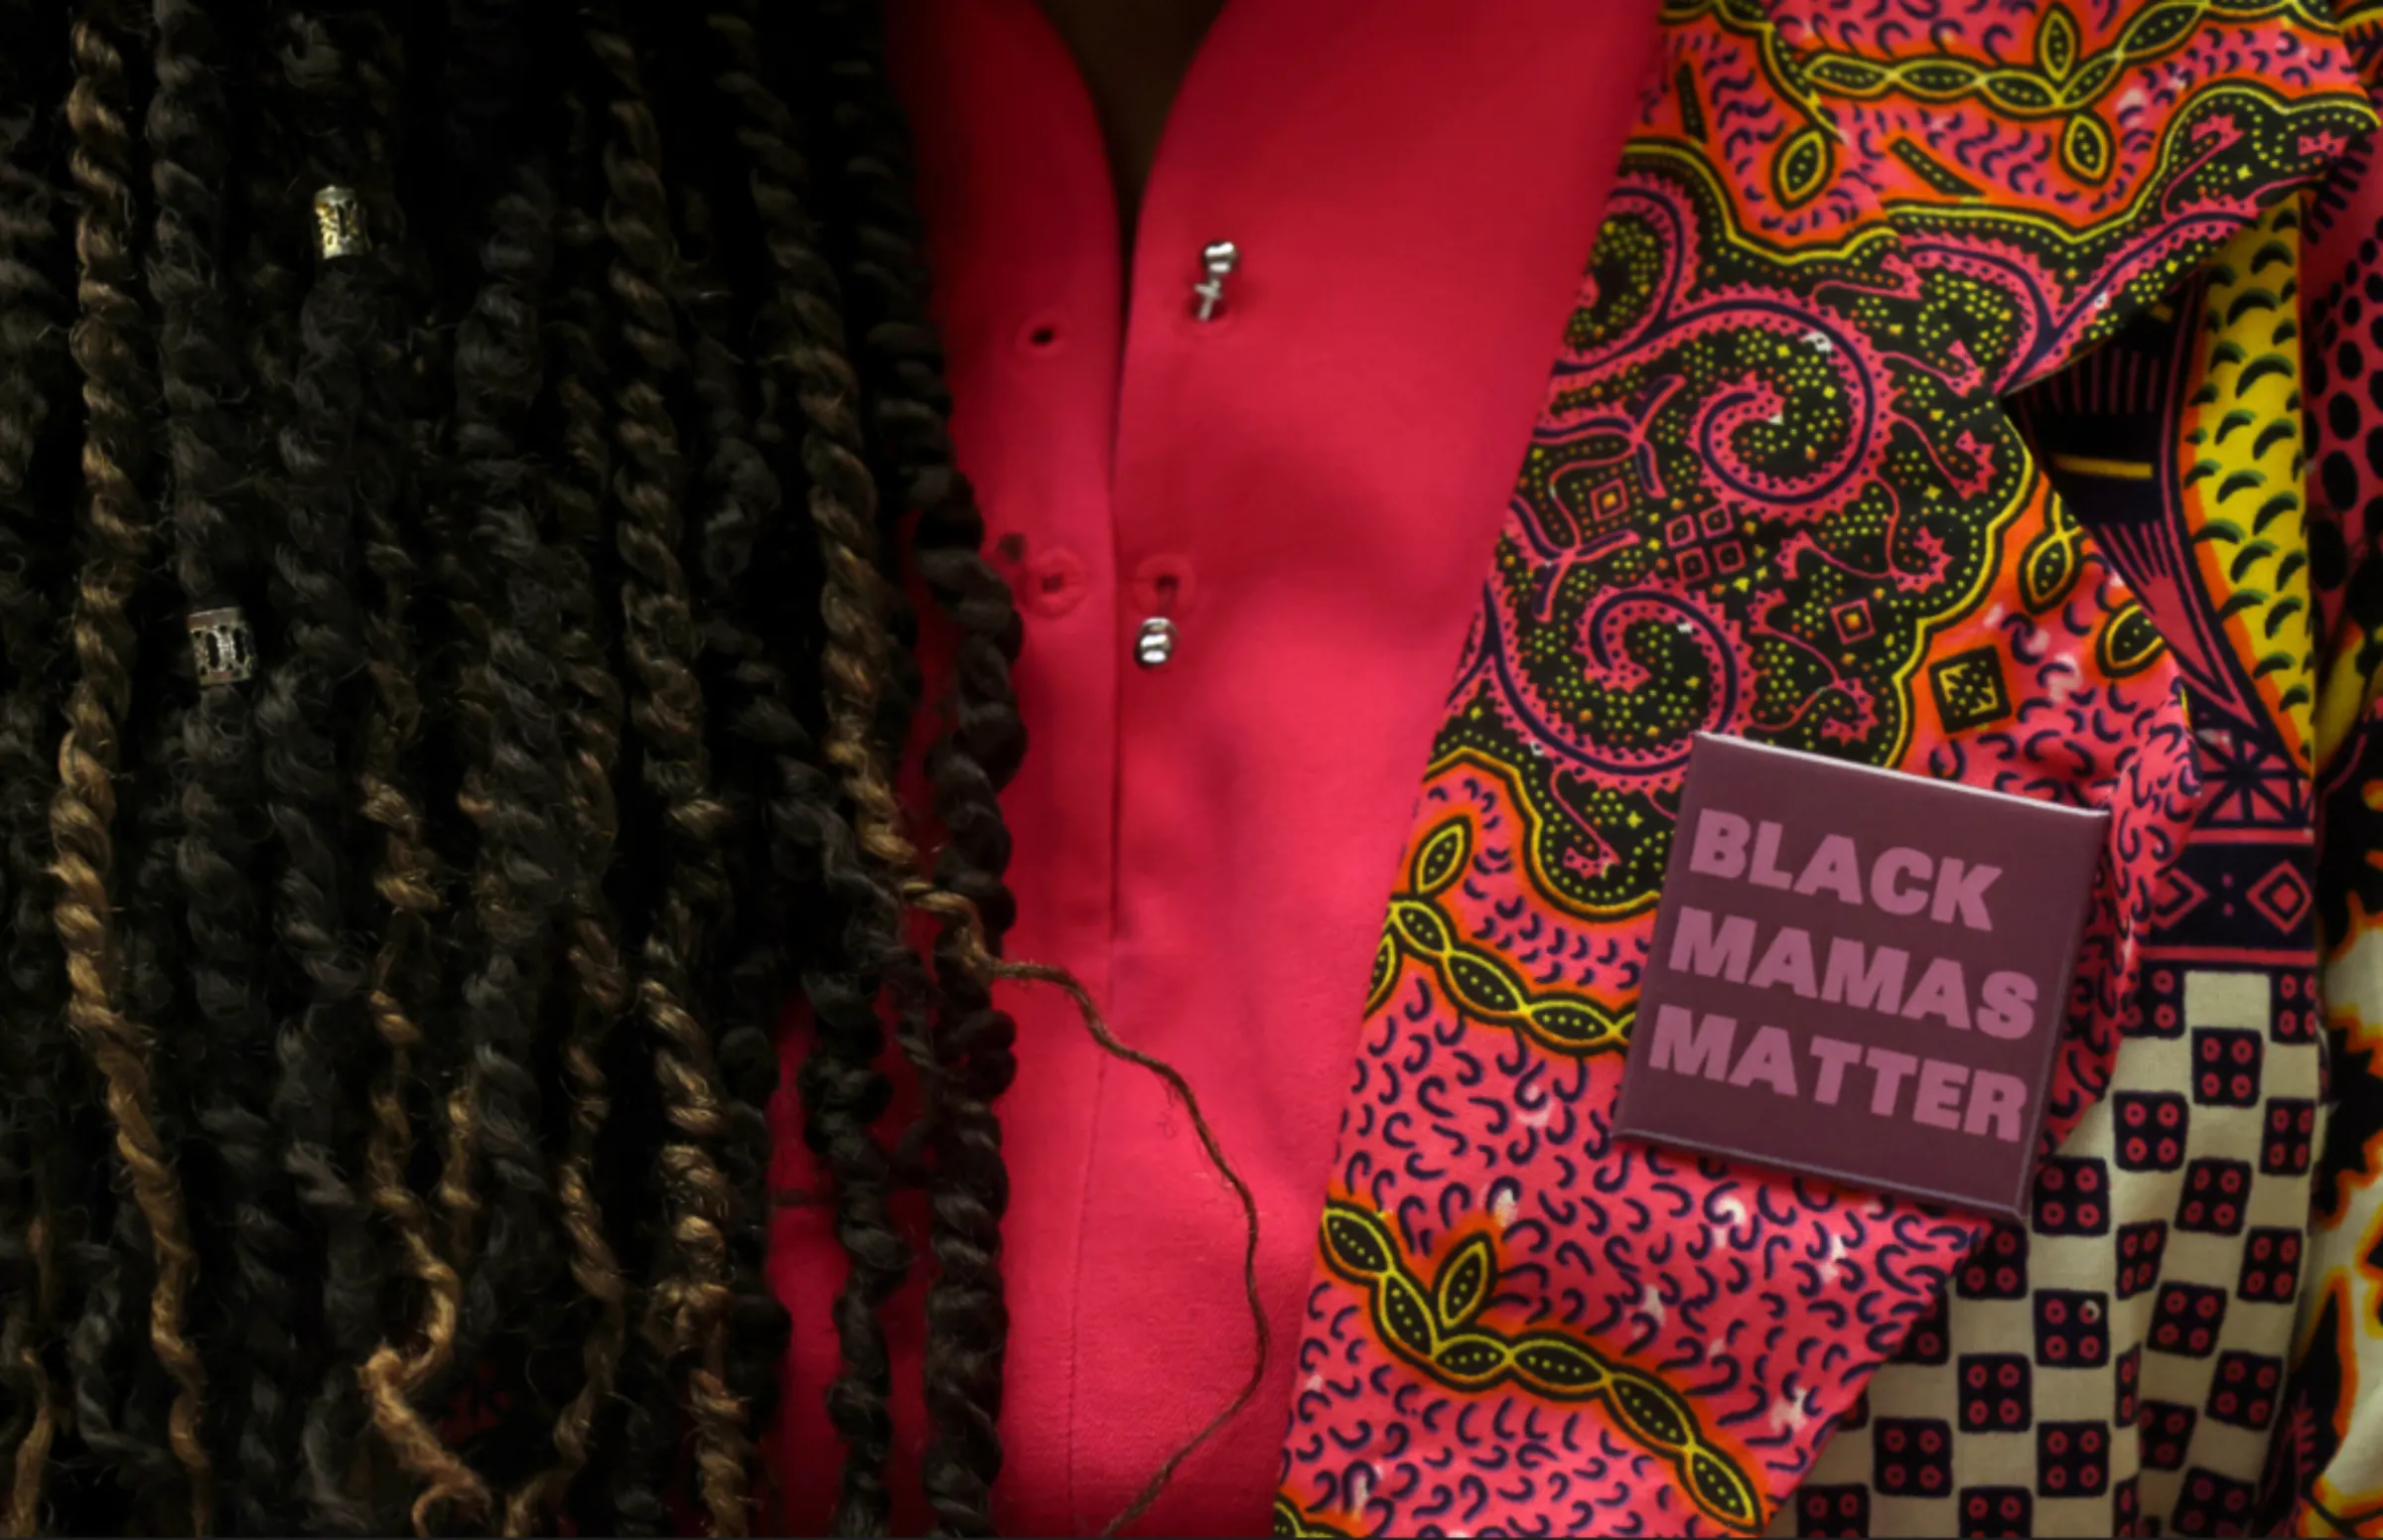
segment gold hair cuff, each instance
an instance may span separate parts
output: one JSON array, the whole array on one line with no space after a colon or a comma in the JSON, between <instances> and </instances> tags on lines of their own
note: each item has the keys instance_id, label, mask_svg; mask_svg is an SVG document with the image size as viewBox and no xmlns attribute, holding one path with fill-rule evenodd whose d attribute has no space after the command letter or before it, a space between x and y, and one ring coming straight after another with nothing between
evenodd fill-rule
<instances>
[{"instance_id":1,"label":"gold hair cuff","mask_svg":"<svg viewBox=\"0 0 2383 1540\"><path fill-rule=\"evenodd\" d=\"M192 614L187 621L199 682L203 686L238 684L251 679L256 669L256 653L252 632L242 611L235 606Z\"/></svg>"},{"instance_id":2,"label":"gold hair cuff","mask_svg":"<svg viewBox=\"0 0 2383 1540\"><path fill-rule=\"evenodd\" d=\"M323 258L332 259L361 255L371 251L371 242L366 227L363 208L354 190L342 186L330 186L318 191L313 205L318 230L319 249Z\"/></svg>"}]
</instances>

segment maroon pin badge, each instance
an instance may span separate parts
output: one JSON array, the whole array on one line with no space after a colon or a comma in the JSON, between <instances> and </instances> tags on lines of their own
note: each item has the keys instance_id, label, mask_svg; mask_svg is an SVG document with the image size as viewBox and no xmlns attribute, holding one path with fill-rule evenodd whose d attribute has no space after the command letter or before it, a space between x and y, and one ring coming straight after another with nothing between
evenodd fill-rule
<instances>
[{"instance_id":1,"label":"maroon pin badge","mask_svg":"<svg viewBox=\"0 0 2383 1540\"><path fill-rule=\"evenodd\" d=\"M1621 1134L2003 1215L2023 1215L2069 981L2106 831L2107 815L1708 735L1692 758L1614 1122Z\"/></svg>"}]
</instances>

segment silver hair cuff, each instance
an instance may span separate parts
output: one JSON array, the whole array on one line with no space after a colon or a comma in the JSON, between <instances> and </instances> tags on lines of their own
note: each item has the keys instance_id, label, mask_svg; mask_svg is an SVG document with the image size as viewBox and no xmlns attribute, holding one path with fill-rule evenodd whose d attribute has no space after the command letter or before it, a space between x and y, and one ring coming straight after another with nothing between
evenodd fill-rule
<instances>
[{"instance_id":1,"label":"silver hair cuff","mask_svg":"<svg viewBox=\"0 0 2383 1540\"><path fill-rule=\"evenodd\" d=\"M254 676L257 658L252 631L242 611L234 606L191 614L187 622L199 681L202 686L241 684Z\"/></svg>"},{"instance_id":2,"label":"silver hair cuff","mask_svg":"<svg viewBox=\"0 0 2383 1540\"><path fill-rule=\"evenodd\" d=\"M366 254L372 249L361 202L353 190L343 186L329 186L318 192L313 203L320 253L326 260Z\"/></svg>"}]
</instances>

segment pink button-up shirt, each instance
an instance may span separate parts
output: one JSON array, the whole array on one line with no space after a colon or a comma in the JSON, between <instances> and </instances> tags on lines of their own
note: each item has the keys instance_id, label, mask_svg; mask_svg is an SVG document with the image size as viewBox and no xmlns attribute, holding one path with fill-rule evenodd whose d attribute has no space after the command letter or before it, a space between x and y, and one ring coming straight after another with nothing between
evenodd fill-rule
<instances>
[{"instance_id":1,"label":"pink button-up shirt","mask_svg":"<svg viewBox=\"0 0 2383 1540\"><path fill-rule=\"evenodd\" d=\"M1192 68L1159 150L1127 265L1098 123L1071 60L1031 0L895 0L895 66L913 120L962 454L1027 621L1017 687L1034 748L1005 803L1017 840L1012 955L1071 968L1124 1039L1181 1068L1261 1206L1261 1287L1276 1340L1264 1394L1181 1471L1144 1529L1217 1534L1265 1531L1330 1159L1374 943L1430 737L1597 226L1654 35L1653 4L1565 0L1232 0ZM1011 1329L997 1512L1013 1533L1088 1533L1117 1514L1161 1463L1233 1396L1255 1350L1240 1290L1241 1214L1157 1082L1098 1053L1062 999L1012 991L1021 1070L1002 1108L1014 1196L1004 1234ZM782 1211L772 1271L796 1322L774 1459L795 1530L826 1523L839 1456L820 1398L837 1362L828 1306L844 1272L824 1208ZM892 1307L901 1429L897 1490L916 1490L918 1289ZM1203 247L1223 240L1240 252L1213 320L1194 317ZM819 1189L789 1096L781 1105L780 1187ZM1175 627L1172 656L1141 667L1136 638L1159 618Z\"/></svg>"}]
</instances>

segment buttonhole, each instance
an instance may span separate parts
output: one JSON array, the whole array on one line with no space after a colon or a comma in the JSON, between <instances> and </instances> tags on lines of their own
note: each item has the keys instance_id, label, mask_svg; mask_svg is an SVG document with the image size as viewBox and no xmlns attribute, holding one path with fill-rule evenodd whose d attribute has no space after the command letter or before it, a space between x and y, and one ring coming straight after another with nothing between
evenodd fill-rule
<instances>
[{"instance_id":1,"label":"buttonhole","mask_svg":"<svg viewBox=\"0 0 2383 1540\"><path fill-rule=\"evenodd\" d=\"M997 542L996 549L1001 558L1012 563L1024 561L1028 542L1022 533L1013 532L1002 535Z\"/></svg>"},{"instance_id":2,"label":"buttonhole","mask_svg":"<svg viewBox=\"0 0 2383 1540\"><path fill-rule=\"evenodd\" d=\"M1036 326L1030 333L1030 343L1037 348L1047 348L1057 342L1058 332L1056 327L1049 324Z\"/></svg>"}]
</instances>

